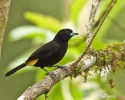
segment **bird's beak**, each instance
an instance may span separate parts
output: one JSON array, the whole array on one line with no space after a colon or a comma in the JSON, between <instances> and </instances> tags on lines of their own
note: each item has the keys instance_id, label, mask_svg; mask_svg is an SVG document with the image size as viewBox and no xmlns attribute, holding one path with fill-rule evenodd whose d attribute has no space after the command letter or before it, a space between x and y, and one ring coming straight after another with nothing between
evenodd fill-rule
<instances>
[{"instance_id":1,"label":"bird's beak","mask_svg":"<svg viewBox=\"0 0 125 100\"><path fill-rule=\"evenodd\" d=\"M71 36L78 35L78 33L73 32L69 35Z\"/></svg>"}]
</instances>

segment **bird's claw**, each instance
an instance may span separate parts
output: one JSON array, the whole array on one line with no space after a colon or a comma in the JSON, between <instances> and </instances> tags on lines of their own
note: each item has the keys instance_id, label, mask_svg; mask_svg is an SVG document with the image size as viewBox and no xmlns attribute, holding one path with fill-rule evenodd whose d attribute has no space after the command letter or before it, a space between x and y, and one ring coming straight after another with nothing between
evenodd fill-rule
<instances>
[{"instance_id":1,"label":"bird's claw","mask_svg":"<svg viewBox=\"0 0 125 100\"><path fill-rule=\"evenodd\" d=\"M55 79L55 75L53 74L48 72L46 75L49 75L53 78L51 79Z\"/></svg>"},{"instance_id":2,"label":"bird's claw","mask_svg":"<svg viewBox=\"0 0 125 100\"><path fill-rule=\"evenodd\" d=\"M67 66L58 66L56 69L60 68L66 70L64 71L68 71L69 70L65 67Z\"/></svg>"}]
</instances>

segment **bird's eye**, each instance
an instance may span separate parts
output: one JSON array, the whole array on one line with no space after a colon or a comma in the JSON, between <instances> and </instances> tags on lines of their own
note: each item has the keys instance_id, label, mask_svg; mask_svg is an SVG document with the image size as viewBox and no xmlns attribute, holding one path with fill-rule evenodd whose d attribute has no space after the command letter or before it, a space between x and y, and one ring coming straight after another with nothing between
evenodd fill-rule
<instances>
[{"instance_id":1,"label":"bird's eye","mask_svg":"<svg viewBox=\"0 0 125 100\"><path fill-rule=\"evenodd\" d=\"M68 34L68 31L66 31L66 34Z\"/></svg>"}]
</instances>

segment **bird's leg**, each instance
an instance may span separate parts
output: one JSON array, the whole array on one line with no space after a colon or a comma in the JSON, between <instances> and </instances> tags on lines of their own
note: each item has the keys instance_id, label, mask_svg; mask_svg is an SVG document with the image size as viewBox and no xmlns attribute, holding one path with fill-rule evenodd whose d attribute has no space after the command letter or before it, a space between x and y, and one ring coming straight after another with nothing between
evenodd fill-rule
<instances>
[{"instance_id":1,"label":"bird's leg","mask_svg":"<svg viewBox=\"0 0 125 100\"><path fill-rule=\"evenodd\" d=\"M49 72L44 68L42 68L44 71L54 79L55 78L54 74L53 74Z\"/></svg>"},{"instance_id":2,"label":"bird's leg","mask_svg":"<svg viewBox=\"0 0 125 100\"><path fill-rule=\"evenodd\" d=\"M67 71L69 70L65 67L67 66L59 66L56 68L61 68Z\"/></svg>"},{"instance_id":3,"label":"bird's leg","mask_svg":"<svg viewBox=\"0 0 125 100\"><path fill-rule=\"evenodd\" d=\"M67 71L68 69L67 70L66 66L54 65L50 67L56 67L56 69L59 68L61 68Z\"/></svg>"}]
</instances>

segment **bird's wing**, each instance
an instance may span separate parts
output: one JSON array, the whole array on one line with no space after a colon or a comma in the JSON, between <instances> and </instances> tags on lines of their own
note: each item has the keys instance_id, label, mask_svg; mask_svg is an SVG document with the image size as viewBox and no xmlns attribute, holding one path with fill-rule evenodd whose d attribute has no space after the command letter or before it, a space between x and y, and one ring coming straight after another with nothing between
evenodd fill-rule
<instances>
[{"instance_id":1,"label":"bird's wing","mask_svg":"<svg viewBox=\"0 0 125 100\"><path fill-rule=\"evenodd\" d=\"M59 48L59 44L55 41L52 41L48 43L39 48L34 52L33 52L29 58L28 58L26 62L29 61L37 59L46 57L51 56L55 54Z\"/></svg>"}]
</instances>

